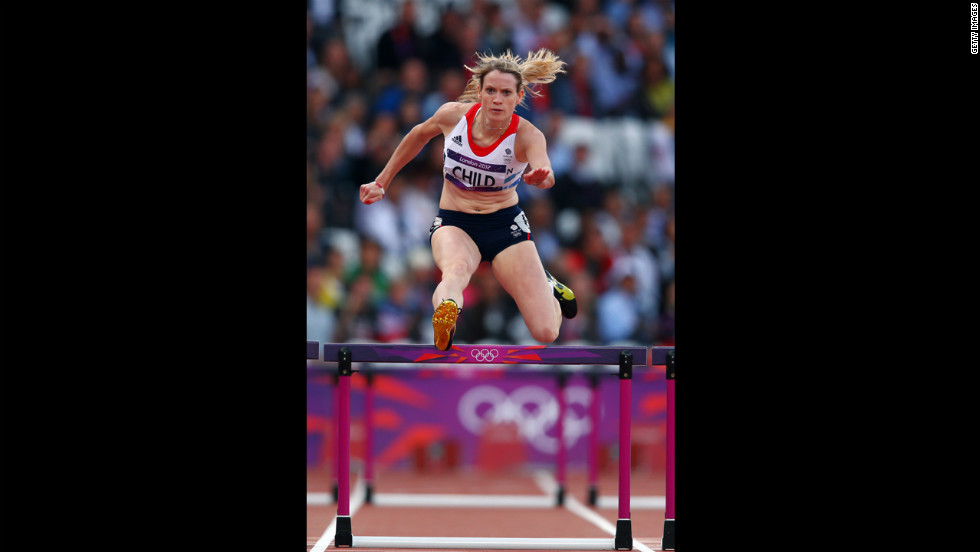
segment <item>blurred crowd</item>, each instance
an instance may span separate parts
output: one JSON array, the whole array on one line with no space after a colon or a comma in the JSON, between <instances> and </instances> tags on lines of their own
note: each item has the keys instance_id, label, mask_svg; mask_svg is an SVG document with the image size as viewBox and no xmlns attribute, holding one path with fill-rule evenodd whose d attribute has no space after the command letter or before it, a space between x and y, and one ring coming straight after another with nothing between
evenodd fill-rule
<instances>
[{"instance_id":1,"label":"blurred crowd","mask_svg":"<svg viewBox=\"0 0 980 552\"><path fill-rule=\"evenodd\" d=\"M431 343L432 294L440 278L428 244L428 230L437 212L442 183L442 136L435 138L395 177L384 200L366 207L358 201L358 188L377 176L406 132L462 93L477 52L502 53L508 49L522 57L542 47L558 53L568 71L515 111L545 133L557 184L547 191L523 185L517 190L545 268L576 292L579 316L563 322L557 343L671 345L674 338L674 1L668 0L308 0L307 35L307 339L323 342L367 341ZM464 294L464 307L454 342L534 344L513 301L496 281L487 263L482 263Z\"/></svg>"}]
</instances>

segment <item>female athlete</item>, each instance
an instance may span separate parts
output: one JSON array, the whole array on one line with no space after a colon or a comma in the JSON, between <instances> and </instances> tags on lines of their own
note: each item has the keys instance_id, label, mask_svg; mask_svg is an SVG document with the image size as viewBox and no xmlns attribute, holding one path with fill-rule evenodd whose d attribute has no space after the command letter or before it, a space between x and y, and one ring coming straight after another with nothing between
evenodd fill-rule
<instances>
[{"instance_id":1,"label":"female athlete","mask_svg":"<svg viewBox=\"0 0 980 552\"><path fill-rule=\"evenodd\" d=\"M445 136L443 182L438 214L429 230L433 259L443 275L432 296L434 343L438 350L449 350L463 306L463 291L481 262L489 262L495 278L514 299L533 338L540 343L553 343L557 338L563 315L572 319L578 311L574 293L544 269L536 248L528 221L518 202L517 186L522 182L546 190L555 184L544 134L528 121L514 113L516 105L523 105L527 94L538 95L529 85L553 82L565 64L553 53L543 48L522 60L508 51L501 56L478 55L476 67L466 67L473 74L458 101L445 103L427 120L417 125L404 137L375 181L360 186L359 200L368 205L380 200L396 174L437 134Z\"/></svg>"}]
</instances>

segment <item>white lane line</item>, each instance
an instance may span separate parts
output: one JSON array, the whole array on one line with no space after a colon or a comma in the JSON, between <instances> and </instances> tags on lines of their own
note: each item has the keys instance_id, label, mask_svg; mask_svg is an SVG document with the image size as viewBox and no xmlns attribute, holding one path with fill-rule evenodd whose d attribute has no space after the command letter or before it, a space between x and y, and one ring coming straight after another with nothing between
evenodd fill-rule
<instances>
[{"instance_id":1,"label":"white lane line","mask_svg":"<svg viewBox=\"0 0 980 552\"><path fill-rule=\"evenodd\" d=\"M350 516L353 517L357 510L363 505L366 494L366 486L363 477L358 477L350 497L350 509L349 507ZM336 514L319 539L311 551L312 552L324 552L332 541L336 533L337 518Z\"/></svg>"},{"instance_id":2,"label":"white lane line","mask_svg":"<svg viewBox=\"0 0 980 552\"><path fill-rule=\"evenodd\" d=\"M322 492L307 492L307 505L316 506L334 504L332 493Z\"/></svg>"},{"instance_id":3,"label":"white lane line","mask_svg":"<svg viewBox=\"0 0 980 552\"><path fill-rule=\"evenodd\" d=\"M466 494L426 494L404 493L378 493L373 496L372 504L376 506L450 507L480 507L549 508L556 506L556 499L552 496L528 495L488 495Z\"/></svg>"},{"instance_id":4,"label":"white lane line","mask_svg":"<svg viewBox=\"0 0 980 552\"><path fill-rule=\"evenodd\" d=\"M540 470L534 470L532 476L535 482L546 496L554 496L558 490L558 483L547 471L538 469Z\"/></svg>"},{"instance_id":5,"label":"white lane line","mask_svg":"<svg viewBox=\"0 0 980 552\"><path fill-rule=\"evenodd\" d=\"M630 510L661 509L665 509L666 503L666 496L651 495L649 496L630 496ZM610 496L599 496L597 502L597 507L601 509L613 509L618 508L618 497Z\"/></svg>"},{"instance_id":6,"label":"white lane line","mask_svg":"<svg viewBox=\"0 0 980 552\"><path fill-rule=\"evenodd\" d=\"M381 493L373 495L376 505L447 506L465 507L469 506L528 507L551 507L555 505L554 498L558 489L557 482L550 473L544 470L536 470L533 474L534 481L545 495L478 495ZM565 508L610 534L615 536L616 526L574 498L565 494ZM351 518L363 504L366 496L366 486L363 478L359 477L351 493L350 512ZM313 547L312 552L325 552L336 534L336 515ZM631 497L631 508L636 507L664 508L664 497L652 496L648 497ZM332 493L307 493L307 504L312 505L328 505L334 503ZM618 506L618 497L600 497L598 507L608 508ZM644 552L655 552L648 547L633 538L634 548Z\"/></svg>"},{"instance_id":7,"label":"white lane line","mask_svg":"<svg viewBox=\"0 0 980 552\"><path fill-rule=\"evenodd\" d=\"M586 520L592 523L604 531L615 536L616 532L616 526L583 504L573 497L566 495L564 505L565 508ZM556 492L558 487L557 482L550 473L544 470L536 470L534 474L534 480L545 493ZM633 547L644 552L654 552L654 551L634 538L633 541Z\"/></svg>"},{"instance_id":8,"label":"white lane line","mask_svg":"<svg viewBox=\"0 0 980 552\"><path fill-rule=\"evenodd\" d=\"M608 538L481 538L447 537L365 537L353 536L353 548L412 548L435 549L473 549L477 550L494 549L524 550L528 549L543 550L614 550L614 539Z\"/></svg>"}]
</instances>

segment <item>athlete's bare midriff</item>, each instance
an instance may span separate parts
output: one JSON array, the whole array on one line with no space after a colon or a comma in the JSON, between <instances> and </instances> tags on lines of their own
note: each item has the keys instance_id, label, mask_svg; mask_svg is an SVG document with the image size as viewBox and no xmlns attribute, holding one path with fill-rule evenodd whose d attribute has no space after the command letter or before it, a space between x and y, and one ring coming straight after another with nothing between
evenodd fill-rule
<instances>
[{"instance_id":1,"label":"athlete's bare midriff","mask_svg":"<svg viewBox=\"0 0 980 552\"><path fill-rule=\"evenodd\" d=\"M518 195L515 189L503 191L486 192L461 190L444 178L443 189L439 204L439 208L473 214L487 214L518 204Z\"/></svg>"}]
</instances>

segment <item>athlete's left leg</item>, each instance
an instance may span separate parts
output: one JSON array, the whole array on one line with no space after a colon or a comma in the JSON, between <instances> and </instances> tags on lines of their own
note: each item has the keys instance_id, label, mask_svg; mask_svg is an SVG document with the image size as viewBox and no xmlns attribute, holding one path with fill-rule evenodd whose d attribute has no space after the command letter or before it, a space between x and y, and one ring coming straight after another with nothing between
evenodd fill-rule
<instances>
[{"instance_id":1,"label":"athlete's left leg","mask_svg":"<svg viewBox=\"0 0 980 552\"><path fill-rule=\"evenodd\" d=\"M533 241L524 241L508 247L495 256L491 264L492 270L497 280L515 301L533 338L542 343L552 343L557 339L562 319L562 312L558 301L554 296L553 286L549 282L535 245Z\"/></svg>"}]
</instances>

